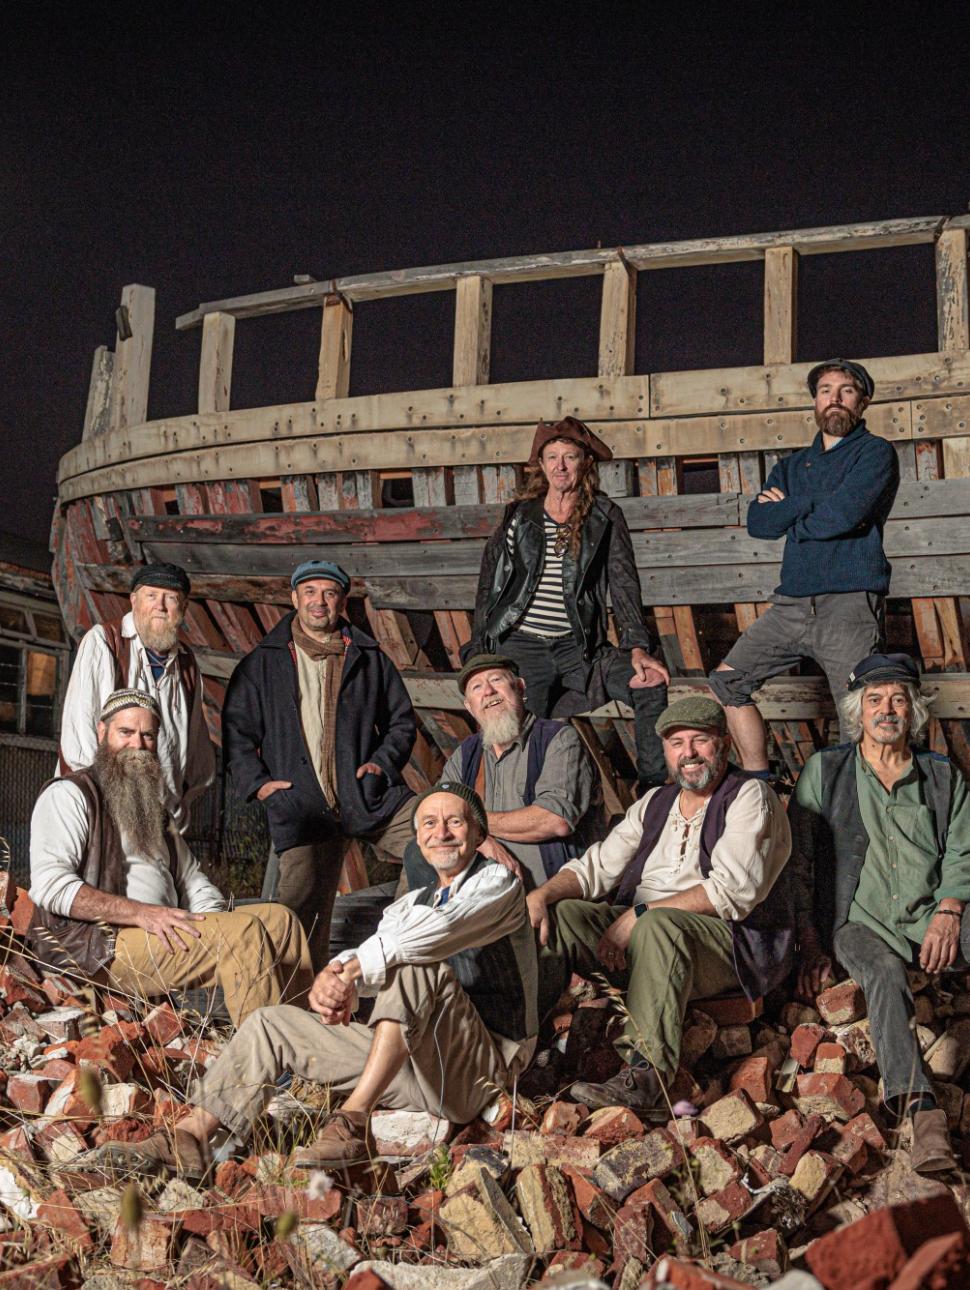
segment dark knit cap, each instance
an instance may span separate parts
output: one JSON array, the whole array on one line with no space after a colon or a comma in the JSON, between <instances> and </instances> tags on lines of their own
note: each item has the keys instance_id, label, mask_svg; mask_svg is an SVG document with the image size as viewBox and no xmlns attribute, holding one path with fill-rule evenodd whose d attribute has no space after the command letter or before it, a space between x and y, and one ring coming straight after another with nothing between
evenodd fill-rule
<instances>
[{"instance_id":1,"label":"dark knit cap","mask_svg":"<svg viewBox=\"0 0 970 1290\"><path fill-rule=\"evenodd\" d=\"M135 573L131 585L132 593L140 586L148 586L177 591L186 596L190 595L190 580L185 570L180 566L170 563L152 563L142 567Z\"/></svg>"},{"instance_id":2,"label":"dark knit cap","mask_svg":"<svg viewBox=\"0 0 970 1290\"><path fill-rule=\"evenodd\" d=\"M440 793L447 793L452 794L460 798L470 806L472 814L481 829L483 837L488 836L487 814L482 800L474 789L460 781L449 780L435 784L418 796L413 802L412 821L416 818L418 810L423 802L431 796Z\"/></svg>"},{"instance_id":3,"label":"dark knit cap","mask_svg":"<svg viewBox=\"0 0 970 1290\"><path fill-rule=\"evenodd\" d=\"M458 674L456 679L459 690L464 695L468 682L474 674L484 670L499 669L511 671L515 676L519 676L519 667L515 660L509 657L495 654L477 654L468 659Z\"/></svg>"}]
</instances>

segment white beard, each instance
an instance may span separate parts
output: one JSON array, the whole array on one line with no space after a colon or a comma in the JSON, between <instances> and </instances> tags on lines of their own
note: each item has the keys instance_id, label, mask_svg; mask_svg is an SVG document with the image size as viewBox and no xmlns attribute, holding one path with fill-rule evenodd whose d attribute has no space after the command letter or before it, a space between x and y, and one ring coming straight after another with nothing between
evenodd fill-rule
<instances>
[{"instance_id":1,"label":"white beard","mask_svg":"<svg viewBox=\"0 0 970 1290\"><path fill-rule=\"evenodd\" d=\"M481 731L483 739L486 743L497 745L511 744L518 736L522 727L522 721L516 712L505 710L490 719L483 716L481 722Z\"/></svg>"}]
</instances>

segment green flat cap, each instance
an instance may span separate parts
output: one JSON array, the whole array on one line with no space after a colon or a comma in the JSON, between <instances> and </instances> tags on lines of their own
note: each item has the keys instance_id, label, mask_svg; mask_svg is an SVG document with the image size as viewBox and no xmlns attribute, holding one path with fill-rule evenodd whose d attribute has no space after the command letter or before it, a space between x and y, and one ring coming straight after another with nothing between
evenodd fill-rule
<instances>
[{"instance_id":1,"label":"green flat cap","mask_svg":"<svg viewBox=\"0 0 970 1290\"><path fill-rule=\"evenodd\" d=\"M467 803L475 820L480 827L483 837L488 837L488 826L487 815L484 804L474 789L460 781L449 780L437 783L416 797L412 805L412 820L413 822L422 803L432 795L443 793L455 795Z\"/></svg>"},{"instance_id":2,"label":"green flat cap","mask_svg":"<svg viewBox=\"0 0 970 1290\"><path fill-rule=\"evenodd\" d=\"M519 675L518 664L510 657L493 654L477 654L468 659L457 676L457 682L460 692L464 695L468 681L476 673L484 670L500 668L511 671L515 676Z\"/></svg>"},{"instance_id":3,"label":"green flat cap","mask_svg":"<svg viewBox=\"0 0 970 1290\"><path fill-rule=\"evenodd\" d=\"M726 715L722 706L712 698L702 695L693 695L676 701L668 706L661 714L656 723L657 734L662 736L674 728L715 729L721 736L727 733Z\"/></svg>"}]
</instances>

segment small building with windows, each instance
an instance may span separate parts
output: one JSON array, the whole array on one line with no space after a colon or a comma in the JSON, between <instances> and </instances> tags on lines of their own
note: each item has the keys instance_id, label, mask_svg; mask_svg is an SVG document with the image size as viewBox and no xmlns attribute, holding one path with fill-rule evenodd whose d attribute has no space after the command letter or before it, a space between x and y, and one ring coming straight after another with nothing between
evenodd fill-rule
<instances>
[{"instance_id":1,"label":"small building with windows","mask_svg":"<svg viewBox=\"0 0 970 1290\"><path fill-rule=\"evenodd\" d=\"M23 879L28 872L29 819L38 791L55 772L60 711L69 673L70 641L62 619L51 576L51 557L44 543L0 531L0 834L10 846L10 868Z\"/></svg>"}]
</instances>

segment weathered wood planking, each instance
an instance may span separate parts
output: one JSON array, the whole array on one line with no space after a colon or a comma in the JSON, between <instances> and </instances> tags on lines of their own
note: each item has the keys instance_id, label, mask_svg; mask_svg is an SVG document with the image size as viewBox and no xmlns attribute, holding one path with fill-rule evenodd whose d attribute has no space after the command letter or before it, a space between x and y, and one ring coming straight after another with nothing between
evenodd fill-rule
<instances>
[{"instance_id":1,"label":"weathered wood planking","mask_svg":"<svg viewBox=\"0 0 970 1290\"><path fill-rule=\"evenodd\" d=\"M650 269L759 260L770 247L793 245L801 254L825 254L931 243L946 223L946 216L929 216L827 227L581 251L564 252L449 264L342 277L206 303L176 319L176 329L183 330L198 326L209 312L222 311L242 319L320 306L334 290L352 300L367 300L453 289L460 278L473 275L495 282L526 282L602 273L611 264L627 262L634 268Z\"/></svg>"},{"instance_id":2,"label":"weathered wood planking","mask_svg":"<svg viewBox=\"0 0 970 1290\"><path fill-rule=\"evenodd\" d=\"M123 289L120 312L124 313L129 334L123 339L119 333L116 343L111 383L110 422L111 430L104 440L146 421L155 315L155 292L153 288L132 283Z\"/></svg>"}]
</instances>

